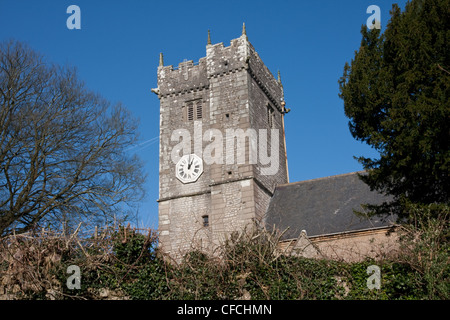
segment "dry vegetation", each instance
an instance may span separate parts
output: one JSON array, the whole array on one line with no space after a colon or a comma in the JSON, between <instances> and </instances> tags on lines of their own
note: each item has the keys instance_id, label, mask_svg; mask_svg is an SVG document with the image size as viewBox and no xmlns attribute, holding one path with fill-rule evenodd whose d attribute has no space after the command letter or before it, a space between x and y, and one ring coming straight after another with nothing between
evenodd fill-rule
<instances>
[{"instance_id":1,"label":"dry vegetation","mask_svg":"<svg viewBox=\"0 0 450 320\"><path fill-rule=\"evenodd\" d=\"M189 252L180 264L172 263L157 250L158 238L154 230L138 230L127 227L112 227L81 233L78 229L70 234L41 230L2 238L0 244L0 299L234 299L448 299L450 291L448 253L448 208L439 215L417 219L413 224L401 226L402 253L394 259L376 261L372 259L352 263L322 259L305 258L282 254L277 245L280 234L256 228L232 235L222 247L220 257L212 257L198 251ZM381 269L381 289L369 290L367 286L367 266L377 264ZM69 290L66 283L71 274L66 273L69 265L78 265L81 271L81 289Z\"/></svg>"}]
</instances>

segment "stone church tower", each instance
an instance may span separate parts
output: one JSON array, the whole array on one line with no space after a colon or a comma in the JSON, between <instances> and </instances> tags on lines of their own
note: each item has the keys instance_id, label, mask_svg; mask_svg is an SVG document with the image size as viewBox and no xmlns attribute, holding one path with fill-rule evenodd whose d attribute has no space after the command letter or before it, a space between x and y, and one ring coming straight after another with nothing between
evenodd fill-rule
<instances>
[{"instance_id":1,"label":"stone church tower","mask_svg":"<svg viewBox=\"0 0 450 320\"><path fill-rule=\"evenodd\" d=\"M255 220L263 222L276 185L288 183L286 151L284 132L284 116L286 112L280 76L277 80L264 64L248 39L244 27L240 38L231 40L230 46L226 47L222 43L211 44L209 32L205 56L196 63L186 60L176 67L164 65L162 53L158 70L157 88L151 90L157 94L160 102L159 228L161 249L175 257L179 257L188 250L196 248L212 252L231 232L241 230L245 226Z\"/></svg>"}]
</instances>

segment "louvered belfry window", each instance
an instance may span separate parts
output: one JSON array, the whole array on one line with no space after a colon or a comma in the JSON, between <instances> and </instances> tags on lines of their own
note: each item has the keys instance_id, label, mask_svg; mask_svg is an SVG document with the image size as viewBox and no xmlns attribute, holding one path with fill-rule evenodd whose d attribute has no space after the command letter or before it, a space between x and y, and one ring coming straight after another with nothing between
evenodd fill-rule
<instances>
[{"instance_id":1,"label":"louvered belfry window","mask_svg":"<svg viewBox=\"0 0 450 320\"><path fill-rule=\"evenodd\" d=\"M197 119L201 119L203 118L202 114L203 116L202 109L202 102L200 99L197 103L196 108L196 115Z\"/></svg>"},{"instance_id":2,"label":"louvered belfry window","mask_svg":"<svg viewBox=\"0 0 450 320\"><path fill-rule=\"evenodd\" d=\"M194 120L194 104L191 102L187 104L187 120L190 121Z\"/></svg>"},{"instance_id":3,"label":"louvered belfry window","mask_svg":"<svg viewBox=\"0 0 450 320\"><path fill-rule=\"evenodd\" d=\"M190 101L186 103L186 112L185 119L188 121L198 120L203 118L203 109L202 100L201 99L194 101Z\"/></svg>"},{"instance_id":4,"label":"louvered belfry window","mask_svg":"<svg viewBox=\"0 0 450 320\"><path fill-rule=\"evenodd\" d=\"M271 105L268 104L267 107L267 116L268 124L269 128L273 128L274 114L274 110Z\"/></svg>"}]
</instances>

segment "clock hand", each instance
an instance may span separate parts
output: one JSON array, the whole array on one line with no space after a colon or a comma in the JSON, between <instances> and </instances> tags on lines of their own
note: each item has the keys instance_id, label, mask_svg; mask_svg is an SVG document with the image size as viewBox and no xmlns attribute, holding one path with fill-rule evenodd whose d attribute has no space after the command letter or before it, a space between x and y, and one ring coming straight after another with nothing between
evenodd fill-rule
<instances>
[{"instance_id":1,"label":"clock hand","mask_svg":"<svg viewBox=\"0 0 450 320\"><path fill-rule=\"evenodd\" d=\"M189 170L192 164L193 160L193 157L191 161L191 157L189 154L189 159L188 170Z\"/></svg>"}]
</instances>

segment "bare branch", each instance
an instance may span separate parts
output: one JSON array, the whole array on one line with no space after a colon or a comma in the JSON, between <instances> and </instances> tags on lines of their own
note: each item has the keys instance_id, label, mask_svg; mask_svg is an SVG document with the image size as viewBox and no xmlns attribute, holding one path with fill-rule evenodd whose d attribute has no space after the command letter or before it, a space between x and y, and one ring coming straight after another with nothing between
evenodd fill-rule
<instances>
[{"instance_id":1,"label":"bare branch","mask_svg":"<svg viewBox=\"0 0 450 320\"><path fill-rule=\"evenodd\" d=\"M40 224L51 224L68 219L78 220L87 218L102 219L118 215L122 204L131 203L143 196L142 185L144 180L140 161L129 156L125 151L135 140L136 122L120 104L113 107L102 97L89 91L77 77L75 69L49 65L43 58L23 44L12 41L0 45L0 231L0 236L8 235L14 226L17 232L24 232Z\"/></svg>"}]
</instances>

